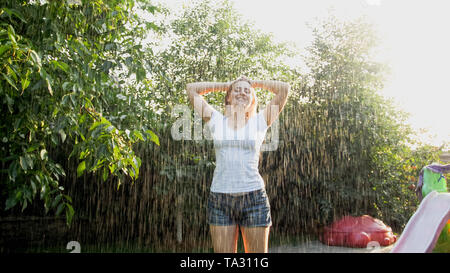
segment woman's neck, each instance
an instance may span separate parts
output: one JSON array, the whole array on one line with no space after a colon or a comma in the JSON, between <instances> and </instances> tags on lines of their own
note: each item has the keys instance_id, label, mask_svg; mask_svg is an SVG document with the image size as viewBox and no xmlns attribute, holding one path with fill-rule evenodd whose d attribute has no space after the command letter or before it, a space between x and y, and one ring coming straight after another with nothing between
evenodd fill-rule
<instances>
[{"instance_id":1,"label":"woman's neck","mask_svg":"<svg viewBox=\"0 0 450 273\"><path fill-rule=\"evenodd\" d=\"M250 112L240 111L233 111L233 109L230 110L232 111L227 112L226 115L228 125L230 128L237 129L241 128L245 126L250 117Z\"/></svg>"},{"instance_id":2,"label":"woman's neck","mask_svg":"<svg viewBox=\"0 0 450 273\"><path fill-rule=\"evenodd\" d=\"M235 120L244 120L242 121L248 120L249 116L250 118L250 112L248 111L246 111L242 108L236 108L232 107L228 108L228 106L225 110L225 115L228 119Z\"/></svg>"}]
</instances>

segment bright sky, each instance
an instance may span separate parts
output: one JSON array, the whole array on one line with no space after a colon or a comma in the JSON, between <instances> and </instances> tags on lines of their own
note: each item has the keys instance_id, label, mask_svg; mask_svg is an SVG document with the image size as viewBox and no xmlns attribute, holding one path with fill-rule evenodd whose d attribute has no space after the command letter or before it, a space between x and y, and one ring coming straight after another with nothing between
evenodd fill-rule
<instances>
[{"instance_id":1,"label":"bright sky","mask_svg":"<svg viewBox=\"0 0 450 273\"><path fill-rule=\"evenodd\" d=\"M450 79L450 37L448 28L450 27L450 1L446 0L318 0L311 1L301 0L232 0L240 13L244 16L247 21L254 22L256 27L265 32L272 32L277 41L291 41L296 43L301 50L310 43L312 38L310 29L306 26L306 22L312 22L315 17L323 18L328 15L328 10L332 8L336 16L343 19L351 19L365 15L375 26L381 40L380 59L390 64L392 71L392 75L381 94L394 99L399 108L404 110L410 114L409 123L417 130L424 128L429 130L429 134L422 134L421 140L438 146L444 141L450 142L450 88L447 79ZM164 0L163 2L179 7L188 0Z\"/></svg>"}]
</instances>

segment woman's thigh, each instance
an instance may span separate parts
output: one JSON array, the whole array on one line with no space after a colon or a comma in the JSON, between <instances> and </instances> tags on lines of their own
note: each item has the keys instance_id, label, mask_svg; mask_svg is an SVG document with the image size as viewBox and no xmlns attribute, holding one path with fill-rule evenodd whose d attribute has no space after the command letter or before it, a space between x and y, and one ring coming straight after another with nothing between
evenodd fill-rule
<instances>
[{"instance_id":1,"label":"woman's thigh","mask_svg":"<svg viewBox=\"0 0 450 273\"><path fill-rule=\"evenodd\" d=\"M264 227L248 227L242 226L240 227L242 234L245 251L247 253L268 253L268 242L269 236L270 226Z\"/></svg>"},{"instance_id":2,"label":"woman's thigh","mask_svg":"<svg viewBox=\"0 0 450 273\"><path fill-rule=\"evenodd\" d=\"M259 190L250 193L249 195L244 198L244 202L241 206L240 213L239 225L247 227L267 227L272 225L270 207L268 197L265 190Z\"/></svg>"},{"instance_id":3,"label":"woman's thigh","mask_svg":"<svg viewBox=\"0 0 450 273\"><path fill-rule=\"evenodd\" d=\"M210 225L210 231L214 249L214 253L237 253L237 244L238 238L239 232L238 234L239 229L237 225L225 226Z\"/></svg>"}]
</instances>

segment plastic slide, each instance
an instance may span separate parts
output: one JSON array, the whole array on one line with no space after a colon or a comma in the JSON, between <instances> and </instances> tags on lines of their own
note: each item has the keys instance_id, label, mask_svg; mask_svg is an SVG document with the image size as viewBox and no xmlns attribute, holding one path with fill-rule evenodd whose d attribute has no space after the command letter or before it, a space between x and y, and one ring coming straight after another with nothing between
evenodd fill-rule
<instances>
[{"instance_id":1,"label":"plastic slide","mask_svg":"<svg viewBox=\"0 0 450 273\"><path fill-rule=\"evenodd\" d=\"M419 253L432 252L435 245L442 230L450 217L450 193L439 193L436 191L432 191L423 199L419 207L407 224L403 232L391 251L393 253Z\"/></svg>"}]
</instances>

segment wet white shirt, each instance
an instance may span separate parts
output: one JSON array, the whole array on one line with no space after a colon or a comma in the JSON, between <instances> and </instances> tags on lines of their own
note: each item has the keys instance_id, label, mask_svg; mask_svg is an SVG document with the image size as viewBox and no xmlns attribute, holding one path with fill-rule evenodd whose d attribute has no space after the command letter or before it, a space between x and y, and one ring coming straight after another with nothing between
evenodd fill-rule
<instances>
[{"instance_id":1,"label":"wet white shirt","mask_svg":"<svg viewBox=\"0 0 450 273\"><path fill-rule=\"evenodd\" d=\"M262 111L250 118L247 122L245 126L237 130L232 129L228 125L228 119L214 108L211 118L206 124L209 128L214 142L216 157L216 164L211 187L211 192L230 193L234 193L247 192L262 189L264 188L264 181L260 174L258 169L260 149L265 137L268 127Z\"/></svg>"}]
</instances>

